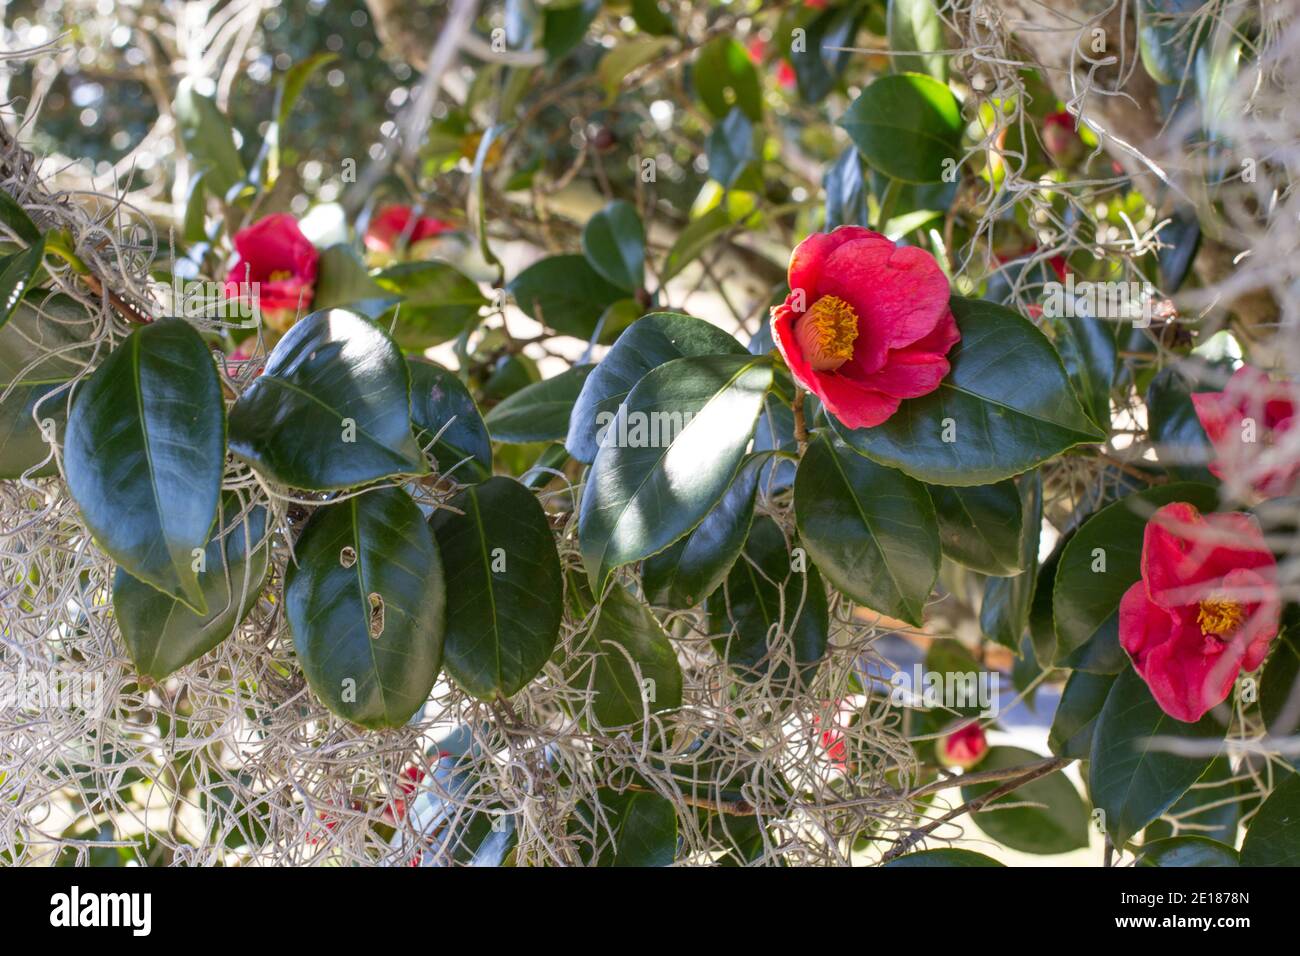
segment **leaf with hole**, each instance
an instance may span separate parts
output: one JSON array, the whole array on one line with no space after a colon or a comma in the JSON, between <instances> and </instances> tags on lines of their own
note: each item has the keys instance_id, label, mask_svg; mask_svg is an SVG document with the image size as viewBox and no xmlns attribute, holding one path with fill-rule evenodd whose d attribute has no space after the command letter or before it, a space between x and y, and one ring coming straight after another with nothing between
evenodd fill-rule
<instances>
[{"instance_id":1,"label":"leaf with hole","mask_svg":"<svg viewBox=\"0 0 1300 956\"><path fill-rule=\"evenodd\" d=\"M286 570L284 604L299 662L313 692L334 714L370 729L401 727L425 704L441 665L445 626L445 587L443 566L433 535L417 505L399 488L379 488L319 508L309 520L294 548L296 559Z\"/></svg>"}]
</instances>

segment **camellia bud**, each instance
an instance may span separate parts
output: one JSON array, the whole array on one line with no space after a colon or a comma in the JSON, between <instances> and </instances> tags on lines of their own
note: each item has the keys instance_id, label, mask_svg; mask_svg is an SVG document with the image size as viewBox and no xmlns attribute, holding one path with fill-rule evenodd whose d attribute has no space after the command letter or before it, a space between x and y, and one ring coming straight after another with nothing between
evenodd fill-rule
<instances>
[{"instance_id":1,"label":"camellia bud","mask_svg":"<svg viewBox=\"0 0 1300 956\"><path fill-rule=\"evenodd\" d=\"M984 730L978 722L971 722L947 734L939 740L937 748L939 760L945 766L969 770L981 761L989 749Z\"/></svg>"},{"instance_id":2,"label":"camellia bud","mask_svg":"<svg viewBox=\"0 0 1300 956\"><path fill-rule=\"evenodd\" d=\"M1080 160L1084 150L1084 145L1076 129L1075 118L1067 112L1059 112L1049 115L1044 121L1042 132L1042 140L1045 150L1060 167L1071 167Z\"/></svg>"}]
</instances>

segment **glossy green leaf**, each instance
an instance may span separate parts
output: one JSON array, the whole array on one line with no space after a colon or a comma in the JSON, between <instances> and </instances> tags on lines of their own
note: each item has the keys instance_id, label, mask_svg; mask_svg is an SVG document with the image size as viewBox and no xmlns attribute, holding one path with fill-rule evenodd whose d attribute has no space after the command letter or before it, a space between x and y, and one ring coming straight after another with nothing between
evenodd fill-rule
<instances>
[{"instance_id":1,"label":"glossy green leaf","mask_svg":"<svg viewBox=\"0 0 1300 956\"><path fill-rule=\"evenodd\" d=\"M606 728L625 727L640 723L645 716L679 708L682 700L682 676L675 650L652 612L623 587L616 585L607 592L574 655L580 670L574 677L577 686L590 686L594 693L590 702L591 713L600 726ZM591 592L581 578L572 575L568 583L570 588L568 599L583 618L590 613L594 605Z\"/></svg>"},{"instance_id":2,"label":"glossy green leaf","mask_svg":"<svg viewBox=\"0 0 1300 956\"><path fill-rule=\"evenodd\" d=\"M1273 790L1252 818L1241 848L1240 861L1242 866L1283 866L1292 867L1300 865L1300 775L1291 774L1285 777Z\"/></svg>"},{"instance_id":3,"label":"glossy green leaf","mask_svg":"<svg viewBox=\"0 0 1300 956\"><path fill-rule=\"evenodd\" d=\"M435 436L439 436L430 449L441 472L445 474L458 465L454 475L461 483L481 480L489 476L492 470L492 451L489 433L469 392L456 374L430 362L408 357L407 366L411 381L411 420L420 446L424 449Z\"/></svg>"},{"instance_id":4,"label":"glossy green leaf","mask_svg":"<svg viewBox=\"0 0 1300 956\"><path fill-rule=\"evenodd\" d=\"M933 506L925 486L901 473L857 455L825 433L815 435L798 466L794 489L794 503L801 542L817 567L837 589L868 608L919 626L923 623L924 608L937 579L941 553L938 527Z\"/></svg>"},{"instance_id":5,"label":"glossy green leaf","mask_svg":"<svg viewBox=\"0 0 1300 956\"><path fill-rule=\"evenodd\" d=\"M1297 611L1293 605L1287 605L1284 610L1282 631L1273 643L1273 647L1262 671L1259 689L1260 711L1269 735L1277 739L1284 739L1300 734L1300 634L1297 630ZM1293 767L1300 768L1300 752L1282 756Z\"/></svg>"},{"instance_id":6,"label":"glossy green leaf","mask_svg":"<svg viewBox=\"0 0 1300 956\"><path fill-rule=\"evenodd\" d=\"M402 262L386 269L375 277L375 283L388 294L401 297L401 303L387 314L382 324L386 329L393 318L393 339L404 349L421 350L455 338L478 321L480 308L488 304L477 283L447 263L437 261Z\"/></svg>"},{"instance_id":7,"label":"glossy green leaf","mask_svg":"<svg viewBox=\"0 0 1300 956\"><path fill-rule=\"evenodd\" d=\"M317 312L347 306L356 306L364 302L392 297L371 278L368 271L351 246L345 243L338 243L323 250L318 261L318 275L311 303L312 310Z\"/></svg>"},{"instance_id":8,"label":"glossy green leaf","mask_svg":"<svg viewBox=\"0 0 1300 956\"><path fill-rule=\"evenodd\" d=\"M558 333L585 339L591 338L602 315L609 306L626 295L623 289L602 277L583 255L557 255L539 260L520 272L506 288L520 308L532 318Z\"/></svg>"},{"instance_id":9,"label":"glossy green leaf","mask_svg":"<svg viewBox=\"0 0 1300 956\"><path fill-rule=\"evenodd\" d=\"M230 414L230 450L270 479L288 487L316 490L349 488L390 476L424 474L429 469L411 430L408 368L397 346L371 322L349 311L319 311L297 323L272 350L262 375L253 382L234 405Z\"/></svg>"},{"instance_id":10,"label":"glossy green leaf","mask_svg":"<svg viewBox=\"0 0 1300 956\"><path fill-rule=\"evenodd\" d=\"M1109 430L1111 417L1110 392L1117 371L1118 353L1115 323L1089 316L1064 316L1056 319L1057 345L1064 366L1076 393L1091 421L1105 430Z\"/></svg>"},{"instance_id":11,"label":"glossy green leaf","mask_svg":"<svg viewBox=\"0 0 1300 956\"><path fill-rule=\"evenodd\" d=\"M893 868L948 867L968 868L973 867L1003 867L1003 864L987 856L973 851L951 848L941 848L910 853L886 862L883 866Z\"/></svg>"},{"instance_id":12,"label":"glossy green leaf","mask_svg":"<svg viewBox=\"0 0 1300 956\"><path fill-rule=\"evenodd\" d=\"M725 34L714 37L699 50L693 65L692 75L695 89L708 111L718 120L725 118L734 105L739 106L751 121L758 122L762 120L762 89L757 70L745 47L734 37Z\"/></svg>"},{"instance_id":13,"label":"glossy green leaf","mask_svg":"<svg viewBox=\"0 0 1300 956\"><path fill-rule=\"evenodd\" d=\"M721 500L695 528L673 545L643 561L642 589L651 604L681 609L695 607L721 585L742 551L752 523L758 478L770 457L766 455L755 455L745 462Z\"/></svg>"},{"instance_id":14,"label":"glossy green leaf","mask_svg":"<svg viewBox=\"0 0 1300 956\"><path fill-rule=\"evenodd\" d=\"M498 476L462 491L432 515L431 524L447 573L447 626L443 656L448 672L461 687L481 699L513 696L539 673L554 648L558 636L564 598L562 573L550 524L537 498L514 479Z\"/></svg>"},{"instance_id":15,"label":"glossy green leaf","mask_svg":"<svg viewBox=\"0 0 1300 956\"><path fill-rule=\"evenodd\" d=\"M610 203L588 221L582 236L583 249L589 263L604 279L628 292L634 292L642 287L644 274L645 246L644 228L633 204L622 199Z\"/></svg>"},{"instance_id":16,"label":"glossy green leaf","mask_svg":"<svg viewBox=\"0 0 1300 956\"><path fill-rule=\"evenodd\" d=\"M798 50L791 42L789 57L795 76L800 97L806 103L819 104L834 90L850 60L858 53L853 49L858 29L864 18L864 6L857 4L829 5L824 9L814 12L810 20L798 20L805 34Z\"/></svg>"},{"instance_id":17,"label":"glossy green leaf","mask_svg":"<svg viewBox=\"0 0 1300 956\"><path fill-rule=\"evenodd\" d=\"M823 178L823 187L826 197L825 229L829 231L846 224L866 225L869 220L867 198L869 191L862 166L862 161L856 147L850 146L843 151L835 162L827 168Z\"/></svg>"},{"instance_id":18,"label":"glossy green leaf","mask_svg":"<svg viewBox=\"0 0 1300 956\"><path fill-rule=\"evenodd\" d=\"M797 667L800 684L809 681L824 654L828 638L829 620L825 587L815 566L808 564L806 570L795 570L796 561L780 528L773 519L765 515L754 518L741 558L736 562L723 585L706 602L710 631L718 636L712 641L717 654L741 677L746 679L770 672L777 684L789 680L789 669L785 661L792 658Z\"/></svg>"},{"instance_id":19,"label":"glossy green leaf","mask_svg":"<svg viewBox=\"0 0 1300 956\"><path fill-rule=\"evenodd\" d=\"M493 440L508 443L523 443L564 440L570 429L570 416L586 381L596 366L580 365L568 369L552 377L525 387L512 394L488 412L485 422Z\"/></svg>"},{"instance_id":20,"label":"glossy green leaf","mask_svg":"<svg viewBox=\"0 0 1300 956\"><path fill-rule=\"evenodd\" d=\"M1083 648L1092 642L1095 659L1096 643L1118 646L1118 608L1124 593L1140 578L1140 563L1144 528L1154 510L1171 501L1188 501L1204 512L1214 510L1217 492L1207 486L1189 483L1171 483L1133 494L1104 508L1085 522L1063 550L1053 589L1053 607L1058 644L1056 662L1062 666L1084 665ZM1112 652L1101 656L1114 663L1107 670L1112 673L1124 664L1123 656Z\"/></svg>"},{"instance_id":21,"label":"glossy green leaf","mask_svg":"<svg viewBox=\"0 0 1300 956\"><path fill-rule=\"evenodd\" d=\"M946 171L954 168L961 158L960 140L963 127L959 103L947 86L931 77L913 73L877 77L853 102L839 122L870 165L896 180L913 183L941 182Z\"/></svg>"},{"instance_id":22,"label":"glossy green leaf","mask_svg":"<svg viewBox=\"0 0 1300 956\"><path fill-rule=\"evenodd\" d=\"M0 259L0 326L4 325L13 313L23 295L28 291L33 277L41 263L44 253L44 241L43 236L36 244Z\"/></svg>"},{"instance_id":23,"label":"glossy green leaf","mask_svg":"<svg viewBox=\"0 0 1300 956\"><path fill-rule=\"evenodd\" d=\"M56 384L15 387L0 403L0 478L15 479L26 473L32 478L57 474L57 464L53 455L52 444L65 430L67 415L67 391Z\"/></svg>"},{"instance_id":24,"label":"glossy green leaf","mask_svg":"<svg viewBox=\"0 0 1300 956\"><path fill-rule=\"evenodd\" d=\"M12 384L29 385L61 383L78 376L85 366L96 361L96 346L90 343L100 320L89 313L83 305L70 297L60 294L32 293L19 302L8 321L0 329L0 389Z\"/></svg>"},{"instance_id":25,"label":"glossy green leaf","mask_svg":"<svg viewBox=\"0 0 1300 956\"><path fill-rule=\"evenodd\" d=\"M618 412L589 472L582 497L579 534L583 558L595 593L600 594L614 569L657 553L690 531L719 501L738 469L773 374L771 360L746 354L679 358L652 370L635 386Z\"/></svg>"},{"instance_id":26,"label":"glossy green leaf","mask_svg":"<svg viewBox=\"0 0 1300 956\"><path fill-rule=\"evenodd\" d=\"M1230 846L1236 846L1240 820L1245 808L1239 789L1239 782L1227 756L1220 756L1214 760L1194 785L1159 818L1147 826L1143 833L1143 844L1160 839L1190 834L1215 840ZM1249 789L1254 790L1253 783L1248 783Z\"/></svg>"},{"instance_id":27,"label":"glossy green leaf","mask_svg":"<svg viewBox=\"0 0 1300 956\"><path fill-rule=\"evenodd\" d=\"M757 175L756 164L760 158L758 138L753 124L739 107L733 107L724 119L717 123L706 139L706 152L710 177L726 188L761 188L761 180Z\"/></svg>"},{"instance_id":28,"label":"glossy green leaf","mask_svg":"<svg viewBox=\"0 0 1300 956\"><path fill-rule=\"evenodd\" d=\"M745 354L745 350L730 334L707 322L680 313L652 313L639 319L621 334L585 382L571 415L566 447L575 459L589 464L595 459L600 443L600 436L634 386L651 370L671 360L693 355L730 354Z\"/></svg>"},{"instance_id":29,"label":"glossy green leaf","mask_svg":"<svg viewBox=\"0 0 1300 956\"><path fill-rule=\"evenodd\" d=\"M984 809L970 814L977 827L993 840L1012 849L1031 854L1048 855L1064 853L1088 846L1089 817L1087 808L1074 786L1062 771L1056 771L1022 786L1013 792L986 805ZM992 747L980 765L979 770L999 770L1031 765L1041 760L1041 756L1030 751L1012 747ZM962 786L961 791L963 801L968 802L997 789L999 782Z\"/></svg>"},{"instance_id":30,"label":"glossy green leaf","mask_svg":"<svg viewBox=\"0 0 1300 956\"><path fill-rule=\"evenodd\" d=\"M880 427L849 430L831 420L846 442L860 453L929 483L961 486L990 484L1020 473L1076 444L1102 441L1104 436L1089 420L1076 399L1057 353L1044 335L1027 320L1008 309L986 301L952 297L951 304L962 338L948 355L953 369L936 390L923 397L903 401L895 414Z\"/></svg>"},{"instance_id":31,"label":"glossy green leaf","mask_svg":"<svg viewBox=\"0 0 1300 956\"><path fill-rule=\"evenodd\" d=\"M197 331L181 319L164 319L138 329L107 357L91 377L79 387L69 417L64 448L64 465L69 489L88 527L103 550L134 576L204 614L208 606L193 564L207 543L216 516L225 456L225 413L220 384L211 354Z\"/></svg>"},{"instance_id":32,"label":"glossy green leaf","mask_svg":"<svg viewBox=\"0 0 1300 956\"><path fill-rule=\"evenodd\" d=\"M1145 844L1137 851L1135 865L1142 867L1235 867L1239 865L1237 853L1234 849L1215 840L1200 835L1188 835L1178 837L1162 839Z\"/></svg>"},{"instance_id":33,"label":"glossy green leaf","mask_svg":"<svg viewBox=\"0 0 1300 956\"><path fill-rule=\"evenodd\" d=\"M1212 712L1193 725L1179 721L1163 712L1138 674L1130 667L1120 673L1108 695L1094 730L1089 766L1089 789L1094 807L1105 812L1104 825L1115 846L1121 847L1170 807L1202 776L1217 754L1212 751L1202 756L1189 756L1173 753L1153 738L1163 737L1193 745L1211 744L1224 738L1225 729Z\"/></svg>"},{"instance_id":34,"label":"glossy green leaf","mask_svg":"<svg viewBox=\"0 0 1300 956\"><path fill-rule=\"evenodd\" d=\"M1025 570L1013 576L989 578L985 586L980 611L980 628L982 633L996 642L1014 651L1018 650L1026 628L1030 626L1032 609L1037 593L1039 572L1037 562L1042 522L1043 495L1041 473L1037 472L1019 478L1018 497L1021 513L1021 530L1018 546L1019 553L1018 562ZM1040 660L1051 661L1044 655L1045 649L1035 642L1035 652Z\"/></svg>"},{"instance_id":35,"label":"glossy green leaf","mask_svg":"<svg viewBox=\"0 0 1300 956\"><path fill-rule=\"evenodd\" d=\"M158 681L209 652L227 638L257 600L267 578L269 549L266 509L259 505L245 512L237 496L227 494L211 539L203 552L203 561L198 577L208 611L198 615L176 599L140 581L119 567L113 580L113 611L128 651L138 672Z\"/></svg>"},{"instance_id":36,"label":"glossy green leaf","mask_svg":"<svg viewBox=\"0 0 1300 956\"><path fill-rule=\"evenodd\" d=\"M624 81L631 73L657 59L673 47L673 40L655 37L631 37L622 40L604 53L596 69L596 74L606 94L607 102L614 102Z\"/></svg>"},{"instance_id":37,"label":"glossy green leaf","mask_svg":"<svg viewBox=\"0 0 1300 956\"><path fill-rule=\"evenodd\" d=\"M721 234L730 229L736 223L726 205L722 204L715 207L689 223L677 236L666 257L661 275L661 283L666 283L676 276L715 242Z\"/></svg>"},{"instance_id":38,"label":"glossy green leaf","mask_svg":"<svg viewBox=\"0 0 1300 956\"><path fill-rule=\"evenodd\" d=\"M1049 749L1057 756L1086 760L1090 754L1096 722L1115 679L1114 675L1101 675L1080 671L1073 671L1062 690L1048 738Z\"/></svg>"},{"instance_id":39,"label":"glossy green leaf","mask_svg":"<svg viewBox=\"0 0 1300 956\"><path fill-rule=\"evenodd\" d=\"M557 62L580 43L601 7L601 0L576 0L572 4L549 4L543 12L543 46L546 51L548 62Z\"/></svg>"},{"instance_id":40,"label":"glossy green leaf","mask_svg":"<svg viewBox=\"0 0 1300 956\"><path fill-rule=\"evenodd\" d=\"M417 505L399 488L379 488L318 509L309 520L294 548L296 560L287 569L284 590L285 608L299 662L313 692L335 715L371 729L402 726L423 706L433 686L441 663L445 623L445 590L443 566L434 538Z\"/></svg>"},{"instance_id":41,"label":"glossy green leaf","mask_svg":"<svg viewBox=\"0 0 1300 956\"><path fill-rule=\"evenodd\" d=\"M919 55L890 57L893 71L924 73L942 83L947 81L947 56L936 52L945 49L944 30L934 0L888 0L886 19L888 47L895 52L909 51Z\"/></svg>"},{"instance_id":42,"label":"glossy green leaf","mask_svg":"<svg viewBox=\"0 0 1300 956\"><path fill-rule=\"evenodd\" d=\"M1006 480L989 485L965 487L930 486L928 490L934 505L943 552L946 556L979 572L995 576L1019 575L1025 569L1021 562L1023 519L1021 498L1014 481Z\"/></svg>"},{"instance_id":43,"label":"glossy green leaf","mask_svg":"<svg viewBox=\"0 0 1300 956\"><path fill-rule=\"evenodd\" d=\"M1148 415L1148 429L1160 464L1181 479L1216 485L1219 479L1211 474L1206 466L1215 456L1215 452L1196 414L1191 398L1193 386L1177 367L1170 366L1157 373L1148 385L1145 398Z\"/></svg>"},{"instance_id":44,"label":"glossy green leaf","mask_svg":"<svg viewBox=\"0 0 1300 956\"><path fill-rule=\"evenodd\" d=\"M598 793L599 811L586 804L580 804L577 814L580 821L571 825L571 831L579 835L579 853L585 865L603 867L667 867L674 862L678 844L677 821L673 804L659 794L636 791L620 793L603 787Z\"/></svg>"}]
</instances>

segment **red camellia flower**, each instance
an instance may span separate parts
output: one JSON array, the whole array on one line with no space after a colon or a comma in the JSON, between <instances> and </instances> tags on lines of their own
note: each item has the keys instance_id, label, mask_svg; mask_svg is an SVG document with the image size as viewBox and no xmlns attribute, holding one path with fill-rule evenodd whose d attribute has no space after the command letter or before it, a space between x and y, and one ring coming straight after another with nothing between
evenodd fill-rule
<instances>
[{"instance_id":1,"label":"red camellia flower","mask_svg":"<svg viewBox=\"0 0 1300 956\"><path fill-rule=\"evenodd\" d=\"M266 324L277 331L287 331L299 315L305 314L313 299L319 253L302 233L295 218L288 214L273 214L235 233L234 244L238 255L226 278L225 294L229 298L240 298L257 305Z\"/></svg>"},{"instance_id":2,"label":"red camellia flower","mask_svg":"<svg viewBox=\"0 0 1300 956\"><path fill-rule=\"evenodd\" d=\"M849 428L877 426L893 415L902 399L922 396L934 390L950 369L945 356L961 337L949 307L948 280L931 254L916 247L899 246L884 236L860 226L841 226L830 233L812 234L794 250L789 267L790 296L771 314L774 339L797 382L820 398L828 411Z\"/></svg>"},{"instance_id":3,"label":"red camellia flower","mask_svg":"<svg viewBox=\"0 0 1300 956\"><path fill-rule=\"evenodd\" d=\"M1227 698L1240 671L1258 668L1278 630L1280 609L1275 560L1254 517L1243 513L1201 514L1192 504L1177 502L1160 507L1145 526L1140 579L1125 594L1119 607L1119 641L1164 712L1181 721L1194 722Z\"/></svg>"},{"instance_id":4,"label":"red camellia flower","mask_svg":"<svg viewBox=\"0 0 1300 956\"><path fill-rule=\"evenodd\" d=\"M451 223L429 217L415 217L413 208L403 205L388 205L381 208L372 218L364 236L364 243L367 250L373 253L390 254L397 252L399 242L405 234L409 254L418 259L422 250L417 248L417 244L436 237L455 228Z\"/></svg>"},{"instance_id":5,"label":"red camellia flower","mask_svg":"<svg viewBox=\"0 0 1300 956\"><path fill-rule=\"evenodd\" d=\"M405 817L407 806L407 802L425 776L424 772L421 768L412 766L405 769L399 776L397 787L397 794L384 809L381 816L383 822L396 827Z\"/></svg>"},{"instance_id":6,"label":"red camellia flower","mask_svg":"<svg viewBox=\"0 0 1300 956\"><path fill-rule=\"evenodd\" d=\"M939 740L938 756L941 763L946 766L970 769L983 759L989 748L984 730L979 723L972 722L948 734Z\"/></svg>"},{"instance_id":7,"label":"red camellia flower","mask_svg":"<svg viewBox=\"0 0 1300 956\"><path fill-rule=\"evenodd\" d=\"M1263 370L1247 365L1235 371L1223 392L1194 393L1191 397L1198 418L1216 451L1217 459L1208 465L1212 473L1223 479L1226 471L1246 475L1254 492L1269 497L1289 494L1300 474L1300 454L1285 454L1281 461L1274 447L1292 428L1295 421L1296 394L1292 386L1271 380Z\"/></svg>"}]
</instances>

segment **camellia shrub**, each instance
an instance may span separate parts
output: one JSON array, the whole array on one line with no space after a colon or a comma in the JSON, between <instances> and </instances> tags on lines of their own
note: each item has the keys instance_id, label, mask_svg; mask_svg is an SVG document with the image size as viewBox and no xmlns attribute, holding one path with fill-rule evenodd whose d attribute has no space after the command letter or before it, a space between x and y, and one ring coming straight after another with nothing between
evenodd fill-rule
<instances>
[{"instance_id":1,"label":"camellia shrub","mask_svg":"<svg viewBox=\"0 0 1300 956\"><path fill-rule=\"evenodd\" d=\"M1269 4L1084 1L1068 16L1010 0L822 0L781 4L572 0L406 4L224 4L204 32L168 3L89 13L70 1L21 20L10 94L34 104L0 133L0 588L0 859L12 864L759 865L989 865L1049 856L1098 866L1300 863L1296 619L1295 255L1295 32ZM40 45L85 12L85 50Z\"/></svg>"}]
</instances>

